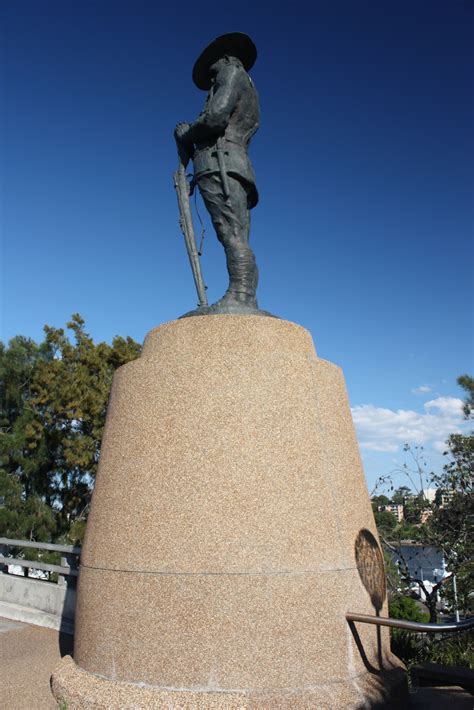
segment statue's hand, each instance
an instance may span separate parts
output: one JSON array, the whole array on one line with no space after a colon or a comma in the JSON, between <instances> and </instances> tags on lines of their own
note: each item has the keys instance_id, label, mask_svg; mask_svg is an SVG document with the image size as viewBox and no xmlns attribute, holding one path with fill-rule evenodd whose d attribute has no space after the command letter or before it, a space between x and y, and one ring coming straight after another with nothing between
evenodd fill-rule
<instances>
[{"instance_id":1,"label":"statue's hand","mask_svg":"<svg viewBox=\"0 0 474 710\"><path fill-rule=\"evenodd\" d=\"M194 147L192 142L187 135L190 127L190 123L178 123L175 129L174 134L178 150L179 157L182 164L186 168L194 152Z\"/></svg>"},{"instance_id":2,"label":"statue's hand","mask_svg":"<svg viewBox=\"0 0 474 710\"><path fill-rule=\"evenodd\" d=\"M191 143L188 134L189 134L190 124L186 122L181 122L183 123L178 123L175 129L174 134L176 141L188 144Z\"/></svg>"}]
</instances>

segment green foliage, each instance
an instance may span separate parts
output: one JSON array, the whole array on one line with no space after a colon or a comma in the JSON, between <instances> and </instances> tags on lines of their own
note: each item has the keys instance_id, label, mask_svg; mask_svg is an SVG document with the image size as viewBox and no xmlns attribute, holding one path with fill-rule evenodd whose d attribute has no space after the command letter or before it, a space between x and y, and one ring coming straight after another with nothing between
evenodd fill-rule
<instances>
[{"instance_id":1,"label":"green foliage","mask_svg":"<svg viewBox=\"0 0 474 710\"><path fill-rule=\"evenodd\" d=\"M423 590L431 622L438 622L437 595L440 594L451 611L458 610L467 614L473 612L474 560L474 499L472 487L474 476L474 432L468 435L454 434L448 438L446 455L449 459L441 474L427 474L421 446L411 448L408 444L403 448L412 458L411 468L406 463L395 472L406 476L416 493L407 486L400 486L392 496L392 502L404 505L404 520L393 528L388 528L385 519L376 514L376 520L384 548L399 551L402 540L411 540L441 550L451 575L442 580L430 591L422 581L412 578L401 556L400 576L389 575L389 588L393 594L417 583ZM394 642L404 647L395 652L402 657L416 656L420 658L429 658L427 648L439 649L439 657L452 655L461 660L466 658L462 644L456 642L433 645L429 642L421 642L398 630L393 636ZM474 379L465 374L458 381L468 394L464 409L466 417L473 417ZM427 501L424 494L425 481L437 487L437 494L433 503ZM457 606L454 600L452 575L456 575L458 596ZM391 480L386 475L379 481L385 485ZM432 514L422 523L424 511L428 511Z\"/></svg>"},{"instance_id":2,"label":"green foliage","mask_svg":"<svg viewBox=\"0 0 474 710\"><path fill-rule=\"evenodd\" d=\"M31 407L32 391L32 382L38 363L48 356L46 344L38 345L30 339L18 336L11 340L8 349L0 343L0 467L7 472L18 476L23 487L31 465L31 456L30 437L34 430L34 414Z\"/></svg>"},{"instance_id":3,"label":"green foliage","mask_svg":"<svg viewBox=\"0 0 474 710\"><path fill-rule=\"evenodd\" d=\"M83 517L75 520L71 525L67 533L64 541L68 544L78 545L82 545L84 539L86 527L86 518L84 515Z\"/></svg>"},{"instance_id":4,"label":"green foliage","mask_svg":"<svg viewBox=\"0 0 474 710\"><path fill-rule=\"evenodd\" d=\"M391 501L387 496L382 494L383 495L376 495L371 497L371 501L373 512L378 511L378 507L388 505L392 502Z\"/></svg>"},{"instance_id":5,"label":"green foliage","mask_svg":"<svg viewBox=\"0 0 474 710\"><path fill-rule=\"evenodd\" d=\"M443 586L440 592L441 597L448 610L452 613L457 609L462 615L474 615L474 560L469 560L458 568L456 575L457 599L455 598L453 581L451 578L450 583Z\"/></svg>"},{"instance_id":6,"label":"green foliage","mask_svg":"<svg viewBox=\"0 0 474 710\"><path fill-rule=\"evenodd\" d=\"M95 344L85 330L84 320L76 313L66 327L72 332L72 343L63 330L45 326L45 338L41 345L20 336L11 340L8 347L0 343L0 466L5 475L0 480L0 493L8 502L0 516L0 534L37 540L54 539L82 540L88 507L96 473L109 393L114 370L140 355L140 345L130 338L115 337L111 345L104 343Z\"/></svg>"},{"instance_id":7,"label":"green foliage","mask_svg":"<svg viewBox=\"0 0 474 710\"><path fill-rule=\"evenodd\" d=\"M414 480L419 481L419 489L415 495L407 486L400 486L392 496L392 502L404 504L405 520L391 529L387 529L385 518L376 515L379 532L386 548L394 544L394 548L404 539L416 540L425 545L436 547L442 551L450 572L456 575L457 584L458 610L466 614L473 613L474 565L473 531L474 503L472 485L474 474L474 432L469 435L453 434L448 438L446 455L450 458L440 474L430 476L428 481L438 489L434 503L429 504L424 497L423 488L426 477L421 447L415 447L415 452L407 445L404 450L410 453L415 463L414 471L405 464L397 473L404 473L415 489ZM467 632L450 635L414 634L400 629L391 629L392 651L409 667L427 661L448 665L455 665L474 668L474 634ZM408 590L410 583L417 581L423 586L423 581L412 579L402 561L401 576L391 563L386 567L389 592L389 612L392 617L421 621L422 611ZM426 601L430 621L438 621L436 598L438 592L453 612L455 608L452 575L435 586L430 593L425 587ZM464 410L466 418L474 417L474 379L465 374L457 380L467 393ZM433 513L422 525L421 513L428 509ZM385 477L380 481L385 484L389 479Z\"/></svg>"},{"instance_id":8,"label":"green foliage","mask_svg":"<svg viewBox=\"0 0 474 710\"><path fill-rule=\"evenodd\" d=\"M433 514L426 524L426 534L435 546L442 550L449 570L456 574L458 590L458 600L459 608L466 613L471 612L473 603L472 592L474 588L474 498L472 485L474 474L474 433L465 436L456 434L449 437L448 444L451 461L445 465L442 474L433 478L445 494L440 505L435 507ZM451 587L447 587L443 592L452 609L453 607L453 595Z\"/></svg>"},{"instance_id":9,"label":"green foliage","mask_svg":"<svg viewBox=\"0 0 474 710\"><path fill-rule=\"evenodd\" d=\"M409 670L412 666L426 662L438 663L442 665L464 667L474 669L474 632L464 632L453 634L442 634L438 635L416 634L398 629L391 629L391 649L394 654L403 661Z\"/></svg>"},{"instance_id":10,"label":"green foliage","mask_svg":"<svg viewBox=\"0 0 474 710\"><path fill-rule=\"evenodd\" d=\"M472 559L474 553L472 517L474 513L473 498L472 494L463 494L455 493L445 505L434 510L432 517L428 520L425 526L426 536L435 546L442 550L449 569L456 570L462 565Z\"/></svg>"},{"instance_id":11,"label":"green foliage","mask_svg":"<svg viewBox=\"0 0 474 710\"><path fill-rule=\"evenodd\" d=\"M442 475L433 475L433 481L441 490L449 493L454 492L472 495L473 491L474 465L474 432L468 435L454 434L448 438L447 443L448 449L444 455L451 457L451 461L444 466Z\"/></svg>"},{"instance_id":12,"label":"green foliage","mask_svg":"<svg viewBox=\"0 0 474 710\"><path fill-rule=\"evenodd\" d=\"M463 409L466 419L473 418L474 416L474 378L466 374L458 377L457 381L458 385L464 389L467 395L465 400Z\"/></svg>"},{"instance_id":13,"label":"green foliage","mask_svg":"<svg viewBox=\"0 0 474 710\"><path fill-rule=\"evenodd\" d=\"M73 333L75 342L71 343L62 330L45 327L46 343L50 357L38 363L32 382L33 396L31 402L34 419L30 442L30 447L40 460L48 460L47 482L49 502L58 508L61 529L66 530L71 522L80 516L88 505L96 473L109 393L114 370L121 365L138 356L140 348L132 339L115 338L112 347L105 343L94 344L92 338L85 332L83 319L76 313L67 325ZM35 490L41 489L44 479L34 481Z\"/></svg>"},{"instance_id":14,"label":"green foliage","mask_svg":"<svg viewBox=\"0 0 474 710\"><path fill-rule=\"evenodd\" d=\"M389 535L397 526L397 522L396 518L394 514L388 511L375 511L374 516L378 531L382 535Z\"/></svg>"},{"instance_id":15,"label":"green foliage","mask_svg":"<svg viewBox=\"0 0 474 710\"><path fill-rule=\"evenodd\" d=\"M433 638L429 644L424 648L425 656L424 660L449 666L456 666L474 669L474 633L472 632L459 633L447 636L448 637Z\"/></svg>"},{"instance_id":16,"label":"green foliage","mask_svg":"<svg viewBox=\"0 0 474 710\"><path fill-rule=\"evenodd\" d=\"M425 651L425 647L427 640L426 635L416 634L400 629L390 628L391 651L404 662L408 668L422 658ZM393 618L402 619L418 622L425 622L429 620L429 614L422 610L420 604L409 595L406 589L404 593L397 591L389 596L389 616Z\"/></svg>"},{"instance_id":17,"label":"green foliage","mask_svg":"<svg viewBox=\"0 0 474 710\"><path fill-rule=\"evenodd\" d=\"M407 486L401 486L396 490L392 496L392 503L404 505L412 498L413 494L412 490Z\"/></svg>"},{"instance_id":18,"label":"green foliage","mask_svg":"<svg viewBox=\"0 0 474 710\"><path fill-rule=\"evenodd\" d=\"M23 540L50 541L56 531L56 520L52 509L38 496L33 494L26 498L23 495L22 487L16 476L0 469L0 496L3 500L3 504L0 508L0 536Z\"/></svg>"},{"instance_id":19,"label":"green foliage","mask_svg":"<svg viewBox=\"0 0 474 710\"><path fill-rule=\"evenodd\" d=\"M409 540L415 542L426 543L426 537L424 533L424 526L417 523L410 523L405 520L402 520L395 530L392 539L401 542L404 540Z\"/></svg>"},{"instance_id":20,"label":"green foliage","mask_svg":"<svg viewBox=\"0 0 474 710\"><path fill-rule=\"evenodd\" d=\"M474 656L472 641L474 640L472 632L445 635L417 634L399 629L391 629L391 646L393 653L399 657L408 667L427 661L444 665L454 665L464 667L473 668ZM395 593L389 601L389 615L393 618L405 619L418 622L425 622L429 620L429 615L421 609L420 605L412 598L400 593Z\"/></svg>"},{"instance_id":21,"label":"green foliage","mask_svg":"<svg viewBox=\"0 0 474 710\"><path fill-rule=\"evenodd\" d=\"M390 617L398 619L404 619L417 622L425 622L429 620L429 615L421 609L419 604L411 597L396 592L389 601L389 613Z\"/></svg>"}]
</instances>

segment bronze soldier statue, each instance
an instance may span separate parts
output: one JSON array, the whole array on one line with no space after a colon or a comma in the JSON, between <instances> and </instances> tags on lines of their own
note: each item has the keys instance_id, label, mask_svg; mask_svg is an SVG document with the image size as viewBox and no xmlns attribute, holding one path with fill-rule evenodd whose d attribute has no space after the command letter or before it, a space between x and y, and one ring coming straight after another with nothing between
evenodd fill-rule
<instances>
[{"instance_id":1,"label":"bronze soldier statue","mask_svg":"<svg viewBox=\"0 0 474 710\"><path fill-rule=\"evenodd\" d=\"M258 310L256 295L258 272L254 254L249 244L250 211L258 202L255 175L247 153L249 143L259 126L260 115L258 94L248 72L255 62L257 51L250 37L241 33L229 33L219 37L206 47L194 64L193 81L200 89L209 91L203 111L193 123L179 123L174 131L181 157L183 153L193 160L194 176L191 188L197 185L210 215L218 238L225 250L229 280L229 286L224 296L212 306L199 309L191 313L265 313Z\"/></svg>"}]
</instances>

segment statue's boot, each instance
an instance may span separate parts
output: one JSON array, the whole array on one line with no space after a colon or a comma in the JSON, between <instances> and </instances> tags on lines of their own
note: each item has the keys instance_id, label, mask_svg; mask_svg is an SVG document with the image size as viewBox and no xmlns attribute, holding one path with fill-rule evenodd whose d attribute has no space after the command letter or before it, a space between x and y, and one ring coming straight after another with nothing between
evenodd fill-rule
<instances>
[{"instance_id":1,"label":"statue's boot","mask_svg":"<svg viewBox=\"0 0 474 710\"><path fill-rule=\"evenodd\" d=\"M256 290L258 278L258 272L253 254L250 250L245 250L246 262L246 268L241 270L229 269L230 277L229 287L223 297L210 306L200 307L183 315L183 317L218 314L251 315L266 316L275 317L270 312L259 309L256 296ZM251 258L248 257L250 251Z\"/></svg>"},{"instance_id":2,"label":"statue's boot","mask_svg":"<svg viewBox=\"0 0 474 710\"><path fill-rule=\"evenodd\" d=\"M232 286L229 286L223 297L218 300L210 307L211 309L223 306L242 306L254 309L259 308L255 294L249 293L245 291L239 290Z\"/></svg>"},{"instance_id":3,"label":"statue's boot","mask_svg":"<svg viewBox=\"0 0 474 710\"><path fill-rule=\"evenodd\" d=\"M251 309L258 309L258 305L256 296L256 292L258 281L258 270L253 252L249 246L235 248L226 248L227 265L229 276L229 286L224 296L211 306L211 309L220 307L233 306L247 307Z\"/></svg>"},{"instance_id":4,"label":"statue's boot","mask_svg":"<svg viewBox=\"0 0 474 710\"><path fill-rule=\"evenodd\" d=\"M181 316L185 317L217 314L254 315L275 317L269 312L259 309L256 296L256 291L258 279L258 271L252 250L247 246L237 248L226 248L227 262L229 274L229 286L223 297L210 306L202 306Z\"/></svg>"}]
</instances>

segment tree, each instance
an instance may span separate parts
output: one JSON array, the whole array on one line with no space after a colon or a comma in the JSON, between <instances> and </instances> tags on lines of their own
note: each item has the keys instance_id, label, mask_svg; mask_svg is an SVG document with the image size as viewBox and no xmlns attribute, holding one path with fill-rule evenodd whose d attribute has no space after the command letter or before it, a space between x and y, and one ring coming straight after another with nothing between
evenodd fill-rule
<instances>
[{"instance_id":1,"label":"tree","mask_svg":"<svg viewBox=\"0 0 474 710\"><path fill-rule=\"evenodd\" d=\"M467 435L453 434L447 440L448 450L444 453L452 459L444 466L442 475L433 476L433 480L441 493L433 515L429 523L429 530L434 542L443 552L449 569L456 574L458 590L458 605L466 612L472 611L474 582L474 496L473 488L474 471L474 431ZM468 393L464 403L464 414L466 419L474 419L474 378L464 374L456 381ZM451 591L448 587L445 596L452 606L455 602Z\"/></svg>"},{"instance_id":2,"label":"tree","mask_svg":"<svg viewBox=\"0 0 474 710\"><path fill-rule=\"evenodd\" d=\"M463 409L464 413L466 419L474 418L474 378L466 374L458 377L457 382L465 391L467 395L465 400Z\"/></svg>"},{"instance_id":3,"label":"tree","mask_svg":"<svg viewBox=\"0 0 474 710\"><path fill-rule=\"evenodd\" d=\"M378 511L374 511L374 516L377 527L380 535L387 536L396 528L397 524L397 520L394 514L388 511L380 511L376 510Z\"/></svg>"},{"instance_id":4,"label":"tree","mask_svg":"<svg viewBox=\"0 0 474 710\"><path fill-rule=\"evenodd\" d=\"M378 507L382 507L390 504L390 500L387 496L382 494L382 495L371 496L371 501L373 512L378 511Z\"/></svg>"},{"instance_id":5,"label":"tree","mask_svg":"<svg viewBox=\"0 0 474 710\"><path fill-rule=\"evenodd\" d=\"M10 341L8 349L0 342L0 497L2 502L0 509L0 535L14 538L47 541L55 533L56 525L53 511L36 491L25 488L21 480L23 473L31 468L31 451L28 445L28 436L34 417L30 402L32 395L31 387L34 373L39 361L47 357L47 349L44 344L38 345L32 340L18 335Z\"/></svg>"},{"instance_id":6,"label":"tree","mask_svg":"<svg viewBox=\"0 0 474 710\"><path fill-rule=\"evenodd\" d=\"M53 510L37 495L32 495L27 498L23 496L22 488L16 476L0 469L0 489L2 502L0 506L0 536L23 540L49 541L56 531L56 522Z\"/></svg>"},{"instance_id":7,"label":"tree","mask_svg":"<svg viewBox=\"0 0 474 710\"><path fill-rule=\"evenodd\" d=\"M424 496L424 492L409 496L406 500L404 507L404 517L405 525L409 526L418 525L421 523L422 512L430 507L428 502Z\"/></svg>"},{"instance_id":8,"label":"tree","mask_svg":"<svg viewBox=\"0 0 474 710\"><path fill-rule=\"evenodd\" d=\"M411 597L400 593L396 593L391 596L389 603L389 613L392 618L400 619L404 619L417 622L426 622L428 619L428 615L421 609L419 604Z\"/></svg>"},{"instance_id":9,"label":"tree","mask_svg":"<svg viewBox=\"0 0 474 710\"><path fill-rule=\"evenodd\" d=\"M396 473L405 472L411 483L419 479L420 487L415 496L408 486L399 487L391 499L395 503L404 503L405 521L392 530L388 530L382 525L379 530L385 548L397 554L400 561L401 580L412 588L411 594L418 594L412 590L415 582L423 593L424 601L430 613L430 620L434 622L438 620L437 599L438 593L442 593L449 602L453 604L452 579L455 574L458 581L459 600L465 612L469 611L472 600L472 590L474 585L473 544L474 501L472 487L474 468L474 432L469 435L454 434L448 437L446 454L450 459L443 468L443 473L426 475L421 447L404 446L404 451L409 452L416 465L412 470L405 463ZM403 539L415 539L423 545L434 547L441 551L450 574L438 582L430 589L424 580L413 577L409 570L408 560L404 559L401 549ZM457 380L467 393L464 410L466 417L472 416L472 399L474 388L474 379L465 374ZM424 493L424 483L426 478L437 487L437 494L433 503L428 502ZM421 525L421 512L428 509L432 515ZM388 482L386 476L382 482Z\"/></svg>"},{"instance_id":10,"label":"tree","mask_svg":"<svg viewBox=\"0 0 474 710\"><path fill-rule=\"evenodd\" d=\"M466 612L472 610L474 582L474 499L473 490L474 468L474 432L469 435L451 435L448 440L448 450L445 454L451 456L451 460L444 466L443 473L434 477L435 482L443 493L440 504L436 506L427 526L427 531L435 546L442 550L449 570L456 574L458 585L460 607ZM452 594L448 592L447 598L451 605L454 601Z\"/></svg>"},{"instance_id":11,"label":"tree","mask_svg":"<svg viewBox=\"0 0 474 710\"><path fill-rule=\"evenodd\" d=\"M413 492L409 487L404 485L400 487L396 490L392 496L392 503L401 505L405 505L407 500L411 499L413 496Z\"/></svg>"},{"instance_id":12,"label":"tree","mask_svg":"<svg viewBox=\"0 0 474 710\"><path fill-rule=\"evenodd\" d=\"M474 471L473 463L474 459L474 432L468 435L454 434L449 437L446 443L448 448L444 453L445 456L451 456L451 461L444 466L442 475L433 475L433 481L441 491L452 493L472 495L472 487Z\"/></svg>"},{"instance_id":13,"label":"tree","mask_svg":"<svg viewBox=\"0 0 474 710\"><path fill-rule=\"evenodd\" d=\"M56 525L55 538L65 537L73 528L75 541L81 529L79 522L85 520L96 473L110 387L115 369L138 356L141 348L132 338L115 337L111 345L104 343L95 344L85 330L84 320L76 313L67 325L73 335L72 343L63 330L45 326L45 341L38 345L29 339L19 337L11 340L8 348L2 347L0 351L0 465L7 476L0 485L6 488L15 480L21 488L21 500L27 502L36 498L53 512Z\"/></svg>"}]
</instances>

